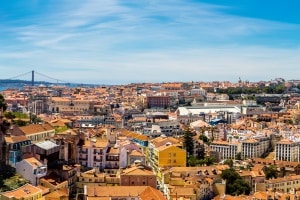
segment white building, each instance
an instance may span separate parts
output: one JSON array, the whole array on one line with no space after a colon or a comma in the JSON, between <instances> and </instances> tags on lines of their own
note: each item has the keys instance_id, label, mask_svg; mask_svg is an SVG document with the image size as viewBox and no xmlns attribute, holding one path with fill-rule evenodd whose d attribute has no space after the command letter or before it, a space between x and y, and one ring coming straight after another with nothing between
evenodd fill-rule
<instances>
[{"instance_id":1,"label":"white building","mask_svg":"<svg viewBox=\"0 0 300 200\"><path fill-rule=\"evenodd\" d=\"M90 167L94 168L95 167L99 169L99 170L103 170L105 166L105 158L106 152L109 146L109 142L107 139L95 138L86 138L85 142L84 140L84 145L78 147L77 160L80 165L84 167Z\"/></svg>"},{"instance_id":2,"label":"white building","mask_svg":"<svg viewBox=\"0 0 300 200\"><path fill-rule=\"evenodd\" d=\"M241 155L242 153L242 158L251 158L260 157L265 153L266 153L271 144L270 142L271 138L269 137L256 137L258 138L247 139L243 141L242 142L242 150Z\"/></svg>"},{"instance_id":3,"label":"white building","mask_svg":"<svg viewBox=\"0 0 300 200\"><path fill-rule=\"evenodd\" d=\"M295 142L291 140L285 139L282 140L276 143L275 148L275 152L276 160L282 160L286 161L299 162L299 142Z\"/></svg>"},{"instance_id":4,"label":"white building","mask_svg":"<svg viewBox=\"0 0 300 200\"><path fill-rule=\"evenodd\" d=\"M210 146L211 150L219 153L219 159L223 160L224 159L235 159L237 154L241 152L241 143L236 142L218 141L213 141Z\"/></svg>"},{"instance_id":5,"label":"white building","mask_svg":"<svg viewBox=\"0 0 300 200\"><path fill-rule=\"evenodd\" d=\"M38 179L47 175L47 165L43 164L35 158L33 157L25 159L24 159L21 161L16 163L16 173L21 175L24 179L29 180L31 184L36 186L37 184Z\"/></svg>"}]
</instances>

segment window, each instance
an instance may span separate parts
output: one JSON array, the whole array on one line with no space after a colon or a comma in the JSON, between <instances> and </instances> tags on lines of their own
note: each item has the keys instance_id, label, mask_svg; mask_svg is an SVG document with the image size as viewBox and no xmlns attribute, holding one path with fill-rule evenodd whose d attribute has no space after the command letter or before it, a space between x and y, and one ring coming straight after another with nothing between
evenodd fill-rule
<instances>
[{"instance_id":1,"label":"window","mask_svg":"<svg viewBox=\"0 0 300 200\"><path fill-rule=\"evenodd\" d=\"M173 157L176 157L176 153L173 153Z\"/></svg>"}]
</instances>

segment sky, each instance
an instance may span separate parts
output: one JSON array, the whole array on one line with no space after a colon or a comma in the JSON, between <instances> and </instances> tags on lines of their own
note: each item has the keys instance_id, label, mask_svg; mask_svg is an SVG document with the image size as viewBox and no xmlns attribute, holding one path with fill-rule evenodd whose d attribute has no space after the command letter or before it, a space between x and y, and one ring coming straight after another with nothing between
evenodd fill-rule
<instances>
[{"instance_id":1,"label":"sky","mask_svg":"<svg viewBox=\"0 0 300 200\"><path fill-rule=\"evenodd\" d=\"M204 81L228 81L237 82L240 78L251 82L271 80L277 78L283 78L287 80L300 79L300 14L299 10L300 1L296 0L264 0L141 0L10 0L12 1L0 1L0 79L14 78L30 80L31 75L17 76L33 70L40 73L61 81L79 83L114 84L123 84L141 82ZM35 80L52 80L36 74Z\"/></svg>"}]
</instances>

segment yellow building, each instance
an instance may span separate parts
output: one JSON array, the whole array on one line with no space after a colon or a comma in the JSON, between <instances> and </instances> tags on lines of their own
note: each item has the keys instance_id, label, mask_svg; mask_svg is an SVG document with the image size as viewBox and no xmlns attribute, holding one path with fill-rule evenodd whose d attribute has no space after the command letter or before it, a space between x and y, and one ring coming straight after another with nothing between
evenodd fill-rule
<instances>
[{"instance_id":1,"label":"yellow building","mask_svg":"<svg viewBox=\"0 0 300 200\"><path fill-rule=\"evenodd\" d=\"M186 151L183 149L175 145L170 145L167 143L166 145L158 147L159 148L154 149L154 155L152 165L154 172L156 172L158 179L161 180L162 176L162 172L165 168L172 167L182 167L186 166Z\"/></svg>"},{"instance_id":2,"label":"yellow building","mask_svg":"<svg viewBox=\"0 0 300 200\"><path fill-rule=\"evenodd\" d=\"M152 140L151 141L148 146L148 152L147 156L148 165L151 166L158 177L158 181L160 181L162 177L162 172L165 168L174 167L185 167L186 165L186 150L182 149L181 143L178 139L171 137L159 137Z\"/></svg>"},{"instance_id":3,"label":"yellow building","mask_svg":"<svg viewBox=\"0 0 300 200\"><path fill-rule=\"evenodd\" d=\"M14 190L2 193L1 192L0 199L3 200L41 200L43 199L42 194L42 190L30 184L26 184Z\"/></svg>"}]
</instances>

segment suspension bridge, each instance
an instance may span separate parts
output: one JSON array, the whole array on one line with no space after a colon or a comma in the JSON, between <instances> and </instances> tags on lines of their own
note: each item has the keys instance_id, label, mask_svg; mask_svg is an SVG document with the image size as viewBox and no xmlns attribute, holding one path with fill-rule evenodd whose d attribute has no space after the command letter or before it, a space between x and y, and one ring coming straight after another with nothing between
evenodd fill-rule
<instances>
[{"instance_id":1,"label":"suspension bridge","mask_svg":"<svg viewBox=\"0 0 300 200\"><path fill-rule=\"evenodd\" d=\"M0 79L0 87L6 87L10 86L21 87L25 85L31 86L35 86L43 84L44 85L54 85L75 86L96 86L91 84L73 83L63 80L58 79L33 70L28 72L17 75L16 76L4 79Z\"/></svg>"}]
</instances>

